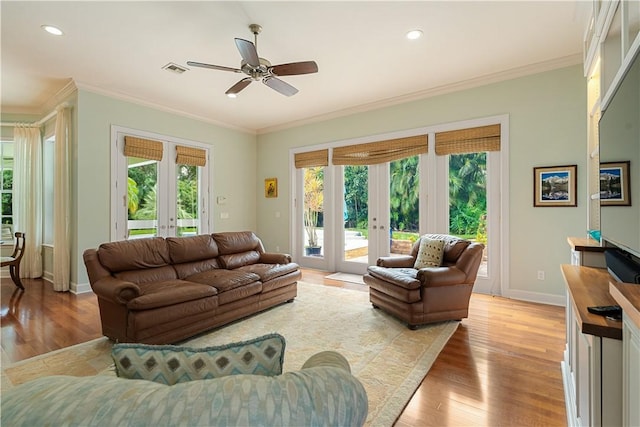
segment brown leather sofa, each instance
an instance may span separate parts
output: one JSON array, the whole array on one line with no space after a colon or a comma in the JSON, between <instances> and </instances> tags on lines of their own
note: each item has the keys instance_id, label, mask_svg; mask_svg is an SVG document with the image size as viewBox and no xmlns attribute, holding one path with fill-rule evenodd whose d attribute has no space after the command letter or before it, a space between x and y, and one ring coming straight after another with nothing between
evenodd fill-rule
<instances>
[{"instance_id":1,"label":"brown leather sofa","mask_svg":"<svg viewBox=\"0 0 640 427\"><path fill-rule=\"evenodd\" d=\"M223 325L285 302L293 301L297 294L297 282L301 276L299 266L291 261L291 255L265 252L262 242L252 231L219 233L186 237L165 238L157 237L113 242L101 244L98 249L87 249L83 255L91 286L98 298L103 334L116 342L136 342L152 344L168 344L180 341L212 328Z\"/></svg>"},{"instance_id":2,"label":"brown leather sofa","mask_svg":"<svg viewBox=\"0 0 640 427\"><path fill-rule=\"evenodd\" d=\"M371 304L407 323L409 328L413 329L422 324L450 320L459 320L468 316L468 307L472 290L483 255L484 245L448 235L429 234L425 236L431 239L440 239L445 240L443 262L440 267L430 267L418 269L413 268L420 244L420 239L414 244L410 255L378 258L376 266L369 266L363 280L369 287Z\"/></svg>"}]
</instances>

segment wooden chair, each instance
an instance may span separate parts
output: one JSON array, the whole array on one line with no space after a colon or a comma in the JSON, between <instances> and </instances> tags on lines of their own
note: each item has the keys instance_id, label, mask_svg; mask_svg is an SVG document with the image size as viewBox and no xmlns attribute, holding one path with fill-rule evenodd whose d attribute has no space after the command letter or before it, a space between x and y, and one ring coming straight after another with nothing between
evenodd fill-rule
<instances>
[{"instance_id":1,"label":"wooden chair","mask_svg":"<svg viewBox=\"0 0 640 427\"><path fill-rule=\"evenodd\" d=\"M0 257L0 267L9 266L9 269L11 277L16 286L24 291L24 287L20 279L19 273L21 260L24 254L25 244L25 233L20 232L16 232L15 235L16 240L14 250L11 256L5 257Z\"/></svg>"}]
</instances>

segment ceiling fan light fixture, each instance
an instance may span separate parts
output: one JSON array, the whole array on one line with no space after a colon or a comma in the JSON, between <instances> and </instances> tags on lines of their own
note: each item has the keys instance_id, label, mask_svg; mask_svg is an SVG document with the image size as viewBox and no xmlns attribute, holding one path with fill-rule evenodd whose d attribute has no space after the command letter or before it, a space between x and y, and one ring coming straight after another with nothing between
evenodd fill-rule
<instances>
[{"instance_id":1,"label":"ceiling fan light fixture","mask_svg":"<svg viewBox=\"0 0 640 427\"><path fill-rule=\"evenodd\" d=\"M235 93L227 93L227 95L226 93L227 97L233 99L237 98L237 94Z\"/></svg>"},{"instance_id":2,"label":"ceiling fan light fixture","mask_svg":"<svg viewBox=\"0 0 640 427\"><path fill-rule=\"evenodd\" d=\"M61 29L55 26L51 25L42 25L41 27L42 29L50 34L58 36L62 36L64 33Z\"/></svg>"},{"instance_id":3,"label":"ceiling fan light fixture","mask_svg":"<svg viewBox=\"0 0 640 427\"><path fill-rule=\"evenodd\" d=\"M411 40L415 40L421 38L423 35L423 31L422 31L418 29L413 29L415 30L408 31L406 34L407 39Z\"/></svg>"}]
</instances>

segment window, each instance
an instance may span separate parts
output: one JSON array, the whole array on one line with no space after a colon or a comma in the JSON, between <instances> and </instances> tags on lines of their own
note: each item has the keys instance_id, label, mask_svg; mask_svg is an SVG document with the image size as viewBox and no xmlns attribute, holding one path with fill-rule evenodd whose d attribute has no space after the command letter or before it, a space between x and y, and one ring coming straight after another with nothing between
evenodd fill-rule
<instances>
[{"instance_id":1,"label":"window","mask_svg":"<svg viewBox=\"0 0 640 427\"><path fill-rule=\"evenodd\" d=\"M1 214L0 218L1 230L0 239L5 241L13 239L13 227L12 200L13 196L12 192L13 184L13 167L14 161L13 142L9 141L0 141L0 184L1 206Z\"/></svg>"}]
</instances>

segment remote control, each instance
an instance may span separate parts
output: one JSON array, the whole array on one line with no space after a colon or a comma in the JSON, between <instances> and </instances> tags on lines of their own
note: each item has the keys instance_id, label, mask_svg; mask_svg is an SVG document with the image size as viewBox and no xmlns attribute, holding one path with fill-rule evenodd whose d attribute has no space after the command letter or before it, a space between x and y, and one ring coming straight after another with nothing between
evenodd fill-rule
<instances>
[{"instance_id":1,"label":"remote control","mask_svg":"<svg viewBox=\"0 0 640 427\"><path fill-rule=\"evenodd\" d=\"M589 312L595 314L606 316L613 316L619 314L623 311L619 305L611 305L609 306L597 306L587 307Z\"/></svg>"}]
</instances>

